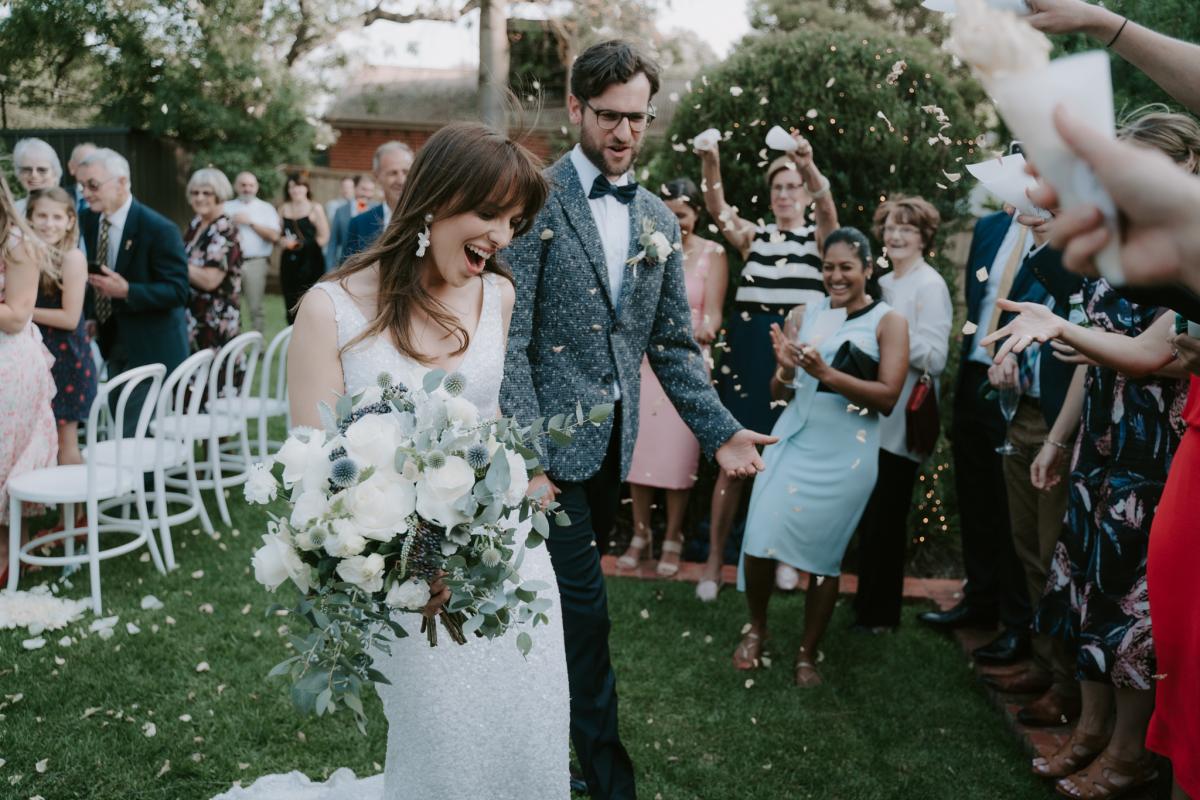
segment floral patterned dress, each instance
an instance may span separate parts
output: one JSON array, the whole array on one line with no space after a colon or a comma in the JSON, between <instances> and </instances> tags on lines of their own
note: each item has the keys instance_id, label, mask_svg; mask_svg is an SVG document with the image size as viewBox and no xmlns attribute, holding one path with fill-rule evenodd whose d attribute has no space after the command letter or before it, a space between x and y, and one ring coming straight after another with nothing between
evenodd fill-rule
<instances>
[{"instance_id":1,"label":"floral patterned dress","mask_svg":"<svg viewBox=\"0 0 1200 800\"><path fill-rule=\"evenodd\" d=\"M57 427L51 405L56 389L51 370L54 359L44 345L37 326L30 322L19 332L14 334L0 332L0 404L0 510L7 525L9 499L7 489L9 479L26 472L55 465L57 461L58 441ZM0 258L0 303L5 299L5 264ZM42 512L40 507L27 504L22 508L25 516Z\"/></svg>"},{"instance_id":2,"label":"floral patterned dress","mask_svg":"<svg viewBox=\"0 0 1200 800\"><path fill-rule=\"evenodd\" d=\"M82 313L75 330L69 331L48 325L38 325L44 343L54 359L52 373L57 389L52 406L58 424L86 421L92 404L97 393L98 379ZM36 306L51 309L62 308L62 289L57 287L50 289L40 286Z\"/></svg>"},{"instance_id":3,"label":"floral patterned dress","mask_svg":"<svg viewBox=\"0 0 1200 800\"><path fill-rule=\"evenodd\" d=\"M213 291L205 291L192 286L187 314L190 349L194 353L206 348L217 350L240 334L240 302L242 257L238 240L237 227L227 215L223 214L206 227L199 217L194 218L188 227L185 237L189 267L219 268L226 273L222 281Z\"/></svg>"},{"instance_id":4,"label":"floral patterned dress","mask_svg":"<svg viewBox=\"0 0 1200 800\"><path fill-rule=\"evenodd\" d=\"M1039 632L1058 636L1078 645L1078 676L1083 680L1109 683L1120 688L1151 689L1155 664L1147 588L1146 569L1150 531L1171 463L1185 428L1182 418L1188 387L1187 381L1156 377L1133 379L1106 368L1090 367L1087 373L1081 429L1077 437L1070 480L1068 511L1033 627ZM1130 303L1102 281L1087 281L1084 288L1087 314L1093 326L1135 337L1152 324L1163 309Z\"/></svg>"}]
</instances>

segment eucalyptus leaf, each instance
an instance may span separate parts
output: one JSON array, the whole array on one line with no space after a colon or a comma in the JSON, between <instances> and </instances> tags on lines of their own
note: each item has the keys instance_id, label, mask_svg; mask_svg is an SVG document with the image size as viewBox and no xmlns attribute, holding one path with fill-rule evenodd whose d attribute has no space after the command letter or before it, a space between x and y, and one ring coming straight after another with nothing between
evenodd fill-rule
<instances>
[{"instance_id":1,"label":"eucalyptus leaf","mask_svg":"<svg viewBox=\"0 0 1200 800\"><path fill-rule=\"evenodd\" d=\"M339 420L344 420L351 415L353 408L353 398L347 394L339 397L335 407L336 414Z\"/></svg>"},{"instance_id":2,"label":"eucalyptus leaf","mask_svg":"<svg viewBox=\"0 0 1200 800\"><path fill-rule=\"evenodd\" d=\"M533 644L532 637L526 632L523 631L518 634L516 641L517 646L522 655L527 657L532 648Z\"/></svg>"},{"instance_id":3,"label":"eucalyptus leaf","mask_svg":"<svg viewBox=\"0 0 1200 800\"><path fill-rule=\"evenodd\" d=\"M554 444L563 447L570 445L573 441L573 437L571 433L565 430L557 429L551 429L549 432L549 437Z\"/></svg>"},{"instance_id":4,"label":"eucalyptus leaf","mask_svg":"<svg viewBox=\"0 0 1200 800\"><path fill-rule=\"evenodd\" d=\"M539 510L535 512L532 518L532 527L541 537L549 537L549 524L545 513Z\"/></svg>"},{"instance_id":5,"label":"eucalyptus leaf","mask_svg":"<svg viewBox=\"0 0 1200 800\"><path fill-rule=\"evenodd\" d=\"M430 370L424 377L422 382L422 386L426 394L431 394L440 387L446 374L445 370L435 368Z\"/></svg>"},{"instance_id":6,"label":"eucalyptus leaf","mask_svg":"<svg viewBox=\"0 0 1200 800\"><path fill-rule=\"evenodd\" d=\"M562 527L570 526L571 522L570 518L566 512L558 511L555 516L555 524Z\"/></svg>"},{"instance_id":7,"label":"eucalyptus leaf","mask_svg":"<svg viewBox=\"0 0 1200 800\"><path fill-rule=\"evenodd\" d=\"M610 403L608 404L600 404L592 406L588 413L588 420L593 424L597 425L607 420L611 415L615 406Z\"/></svg>"}]
</instances>

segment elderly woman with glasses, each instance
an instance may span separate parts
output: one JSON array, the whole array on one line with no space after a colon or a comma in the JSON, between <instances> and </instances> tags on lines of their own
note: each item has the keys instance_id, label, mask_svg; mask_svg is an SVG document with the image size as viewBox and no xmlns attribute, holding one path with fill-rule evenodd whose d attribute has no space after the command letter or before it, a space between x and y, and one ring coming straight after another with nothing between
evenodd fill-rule
<instances>
[{"instance_id":1,"label":"elderly woman with glasses","mask_svg":"<svg viewBox=\"0 0 1200 800\"><path fill-rule=\"evenodd\" d=\"M240 333L241 254L236 226L224 210L224 203L233 197L232 185L223 172L211 167L195 171L187 185L188 200L195 214L184 236L191 290L187 317L191 352L206 348L218 349Z\"/></svg>"},{"instance_id":2,"label":"elderly woman with glasses","mask_svg":"<svg viewBox=\"0 0 1200 800\"><path fill-rule=\"evenodd\" d=\"M18 141L13 149L13 161L18 181L27 193L40 189L46 189L59 185L63 172L60 160L54 148L43 140L35 138L26 138ZM15 210L21 217L25 215L27 198L22 198L14 203Z\"/></svg>"}]
</instances>

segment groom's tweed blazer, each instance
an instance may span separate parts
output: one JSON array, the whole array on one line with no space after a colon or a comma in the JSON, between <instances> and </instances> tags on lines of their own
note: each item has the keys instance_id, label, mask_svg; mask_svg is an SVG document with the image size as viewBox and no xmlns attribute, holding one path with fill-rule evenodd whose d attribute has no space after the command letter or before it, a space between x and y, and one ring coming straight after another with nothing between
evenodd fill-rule
<instances>
[{"instance_id":1,"label":"groom's tweed blazer","mask_svg":"<svg viewBox=\"0 0 1200 800\"><path fill-rule=\"evenodd\" d=\"M568 154L545 171L552 192L529 232L512 243L504 254L516 281L516 302L510 327L501 404L504 412L526 423L536 416L573 413L578 400L586 411L593 404L612 402L614 380L621 390L621 477L627 476L637 433L641 363L644 354L672 402L709 457L741 427L720 402L704 368L702 355L694 340L680 252L674 249L664 263L625 265L620 297L612 297L602 243L584 190ZM563 447L549 446L544 466L553 480L583 482L598 471L605 457L614 420L595 427L587 424L576 432L573 444ZM644 218L676 244L681 239L677 221L662 201L642 187L630 205L630 257L638 254Z\"/></svg>"}]
</instances>

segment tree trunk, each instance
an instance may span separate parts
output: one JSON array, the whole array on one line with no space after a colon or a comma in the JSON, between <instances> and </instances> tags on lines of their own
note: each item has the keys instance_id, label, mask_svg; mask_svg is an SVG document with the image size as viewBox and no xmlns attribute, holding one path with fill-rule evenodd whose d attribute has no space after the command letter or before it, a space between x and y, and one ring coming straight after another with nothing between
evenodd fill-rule
<instances>
[{"instance_id":1,"label":"tree trunk","mask_svg":"<svg viewBox=\"0 0 1200 800\"><path fill-rule=\"evenodd\" d=\"M483 122L503 132L507 131L505 100L508 84L509 57L507 31L507 0L480 0L480 17L479 88L480 116Z\"/></svg>"}]
</instances>

